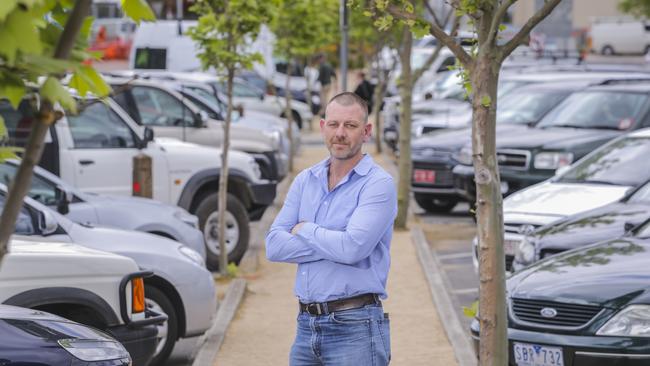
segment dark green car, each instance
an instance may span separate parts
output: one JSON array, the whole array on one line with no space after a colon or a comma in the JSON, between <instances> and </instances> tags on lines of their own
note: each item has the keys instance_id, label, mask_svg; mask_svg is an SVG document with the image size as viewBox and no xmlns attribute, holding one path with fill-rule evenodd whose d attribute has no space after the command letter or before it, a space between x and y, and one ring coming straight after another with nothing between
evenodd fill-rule
<instances>
[{"instance_id":1,"label":"dark green car","mask_svg":"<svg viewBox=\"0 0 650 366\"><path fill-rule=\"evenodd\" d=\"M515 274L507 280L509 365L552 366L650 365L650 219L626 236L566 252L541 261ZM479 325L476 318L471 326L472 336L478 344Z\"/></svg>"}]
</instances>

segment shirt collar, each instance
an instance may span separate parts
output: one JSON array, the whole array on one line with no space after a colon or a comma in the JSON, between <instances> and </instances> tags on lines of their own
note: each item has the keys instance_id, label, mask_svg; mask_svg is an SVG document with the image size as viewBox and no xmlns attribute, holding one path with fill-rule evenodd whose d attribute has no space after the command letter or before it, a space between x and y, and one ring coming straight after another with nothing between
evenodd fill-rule
<instances>
[{"instance_id":1,"label":"shirt collar","mask_svg":"<svg viewBox=\"0 0 650 366\"><path fill-rule=\"evenodd\" d=\"M368 174L372 167L374 162L372 158L369 154L363 154L362 158L355 166L352 170L357 174L361 176L364 176ZM322 176L322 174L326 174L328 168L330 164L330 158L328 157L317 164L310 168L310 172L314 175L318 177Z\"/></svg>"}]
</instances>

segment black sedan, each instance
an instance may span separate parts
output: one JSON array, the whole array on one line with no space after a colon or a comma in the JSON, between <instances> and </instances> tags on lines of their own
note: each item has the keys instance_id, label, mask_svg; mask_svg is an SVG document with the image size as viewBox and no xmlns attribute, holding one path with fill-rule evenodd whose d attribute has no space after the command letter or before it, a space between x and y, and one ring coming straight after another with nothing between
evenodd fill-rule
<instances>
[{"instance_id":1,"label":"black sedan","mask_svg":"<svg viewBox=\"0 0 650 366\"><path fill-rule=\"evenodd\" d=\"M508 332L509 365L562 366L650 365L650 237L650 220L623 237L565 252L541 261L515 274L507 280ZM472 337L478 342L479 325L476 319L471 326Z\"/></svg>"},{"instance_id":2,"label":"black sedan","mask_svg":"<svg viewBox=\"0 0 650 366\"><path fill-rule=\"evenodd\" d=\"M131 359L128 353L121 344L101 331L45 312L0 304L0 365L30 365L53 366L64 365L87 366L124 366L131 365Z\"/></svg>"},{"instance_id":3,"label":"black sedan","mask_svg":"<svg viewBox=\"0 0 650 366\"><path fill-rule=\"evenodd\" d=\"M558 253L594 243L617 238L650 218L650 182L646 182L625 196L620 201L582 213L574 215L539 228L533 233L525 237L516 249L513 269L518 270L539 260Z\"/></svg>"}]
</instances>

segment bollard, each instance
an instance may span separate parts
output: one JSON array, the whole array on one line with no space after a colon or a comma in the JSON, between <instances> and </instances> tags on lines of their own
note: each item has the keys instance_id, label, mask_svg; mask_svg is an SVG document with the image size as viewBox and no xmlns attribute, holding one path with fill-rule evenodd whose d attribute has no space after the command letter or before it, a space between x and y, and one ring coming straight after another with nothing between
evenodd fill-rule
<instances>
[{"instance_id":1,"label":"bollard","mask_svg":"<svg viewBox=\"0 0 650 366\"><path fill-rule=\"evenodd\" d=\"M140 153L133 157L133 176L132 195L141 197L152 198L153 194L152 161L151 157L143 153Z\"/></svg>"}]
</instances>

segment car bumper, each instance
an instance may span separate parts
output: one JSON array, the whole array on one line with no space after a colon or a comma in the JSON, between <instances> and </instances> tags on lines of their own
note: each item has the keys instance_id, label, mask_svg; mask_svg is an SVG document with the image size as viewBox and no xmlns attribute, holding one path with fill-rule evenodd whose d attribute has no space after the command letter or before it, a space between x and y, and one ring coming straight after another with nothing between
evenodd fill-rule
<instances>
[{"instance_id":1,"label":"car bumper","mask_svg":"<svg viewBox=\"0 0 650 366\"><path fill-rule=\"evenodd\" d=\"M154 353L157 345L157 337L158 331L156 325L151 325L134 328L135 327L124 325L120 325L118 326L107 328L107 332L117 340L124 346L131 356L134 366L143 366L148 364Z\"/></svg>"},{"instance_id":2,"label":"car bumper","mask_svg":"<svg viewBox=\"0 0 650 366\"><path fill-rule=\"evenodd\" d=\"M249 185L251 197L251 204L248 210L250 220L255 221L260 219L268 206L272 204L276 196L277 189L277 183L273 182L268 182L266 183L258 183Z\"/></svg>"},{"instance_id":3,"label":"car bumper","mask_svg":"<svg viewBox=\"0 0 650 366\"><path fill-rule=\"evenodd\" d=\"M411 191L415 193L426 194L449 197L459 197L454 186L453 175L452 171L455 164L451 163L449 160L443 161L432 161L416 160L412 160L413 170L413 175L411 178ZM432 172L433 178L433 182L428 182L416 181L417 171L425 171Z\"/></svg>"},{"instance_id":4,"label":"car bumper","mask_svg":"<svg viewBox=\"0 0 650 366\"><path fill-rule=\"evenodd\" d=\"M513 342L561 348L563 357L563 365L570 366L637 366L650 364L650 343L645 338L600 336L586 335L570 335L508 328L508 337L509 365L516 366ZM478 350L479 334L479 327L478 322L475 318L470 327L471 334L475 350Z\"/></svg>"},{"instance_id":5,"label":"car bumper","mask_svg":"<svg viewBox=\"0 0 650 366\"><path fill-rule=\"evenodd\" d=\"M193 282L182 285L175 285L183 302L186 322L186 329L181 331L181 337L190 337L200 335L211 327L216 317L217 303L216 290L212 274L206 270L202 270L193 277Z\"/></svg>"}]
</instances>

